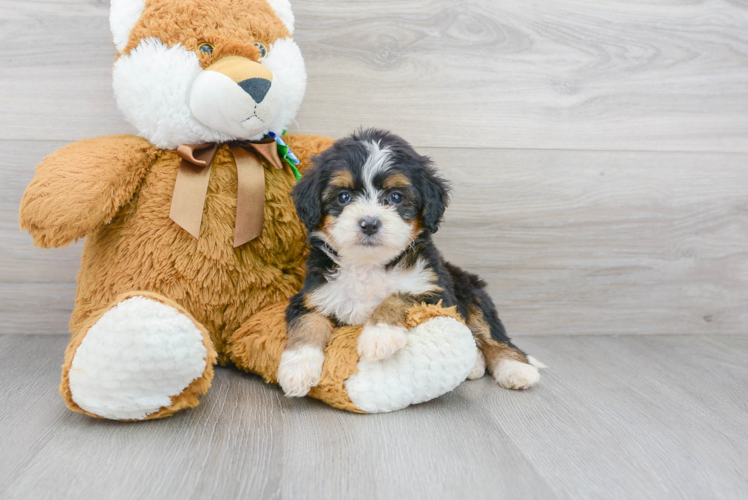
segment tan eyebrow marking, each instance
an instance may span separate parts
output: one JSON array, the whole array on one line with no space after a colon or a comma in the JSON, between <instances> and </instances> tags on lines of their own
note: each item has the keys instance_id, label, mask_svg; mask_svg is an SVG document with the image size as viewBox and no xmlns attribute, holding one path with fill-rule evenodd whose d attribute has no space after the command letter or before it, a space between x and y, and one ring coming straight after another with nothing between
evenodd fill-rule
<instances>
[{"instance_id":1,"label":"tan eyebrow marking","mask_svg":"<svg viewBox=\"0 0 748 500\"><path fill-rule=\"evenodd\" d=\"M400 188L408 187L412 185L410 181L404 174L400 173L396 173L389 176L384 180L383 186L385 189Z\"/></svg>"},{"instance_id":2,"label":"tan eyebrow marking","mask_svg":"<svg viewBox=\"0 0 748 500\"><path fill-rule=\"evenodd\" d=\"M354 180L352 175L350 171L346 170L342 170L334 174L329 183L332 186L349 189L354 189Z\"/></svg>"}]
</instances>

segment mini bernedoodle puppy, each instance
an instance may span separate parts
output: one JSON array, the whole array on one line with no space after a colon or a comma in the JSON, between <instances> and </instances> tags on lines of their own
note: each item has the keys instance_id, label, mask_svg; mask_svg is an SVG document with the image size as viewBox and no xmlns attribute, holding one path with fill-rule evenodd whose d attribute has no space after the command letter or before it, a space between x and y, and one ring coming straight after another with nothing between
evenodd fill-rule
<instances>
[{"instance_id":1,"label":"mini bernedoodle puppy","mask_svg":"<svg viewBox=\"0 0 748 500\"><path fill-rule=\"evenodd\" d=\"M382 130L368 129L341 140L314 159L314 166L295 187L293 195L298 215L308 229L310 249L303 289L292 298L286 312L288 331L286 348L281 358L278 380L287 396L303 396L320 381L324 357L323 353L335 325L365 325L358 342L358 351L361 359L380 360L391 356L407 344L408 331L404 326L405 311L413 305L423 303L456 306L472 332L479 350L478 361L469 378L482 378L487 368L501 387L524 390L538 381L541 364L513 345L508 337L482 279L446 262L431 240L437 230L448 202L447 183L438 176L429 158L420 155L402 138Z\"/></svg>"}]
</instances>

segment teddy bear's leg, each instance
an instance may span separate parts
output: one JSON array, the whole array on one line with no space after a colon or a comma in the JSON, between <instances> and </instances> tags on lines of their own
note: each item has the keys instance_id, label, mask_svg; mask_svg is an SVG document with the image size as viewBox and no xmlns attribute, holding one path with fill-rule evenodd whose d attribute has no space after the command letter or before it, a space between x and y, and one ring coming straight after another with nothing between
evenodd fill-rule
<instances>
[{"instance_id":1,"label":"teddy bear's leg","mask_svg":"<svg viewBox=\"0 0 748 500\"><path fill-rule=\"evenodd\" d=\"M406 345L398 352L384 360L360 360L358 352L358 341L362 327L344 327L336 329L325 351L325 358L320 383L310 391L309 395L335 407L349 411L373 413L393 411L433 399L453 389L467 378L476 363L477 349L471 332L458 318L454 308L446 309L437 306L421 305L408 310L407 325L410 330ZM285 308L288 302L271 306L251 318L233 335L229 349L232 360L242 369L261 375L268 382L277 384L277 373L286 338Z\"/></svg>"},{"instance_id":2,"label":"teddy bear's leg","mask_svg":"<svg viewBox=\"0 0 748 500\"><path fill-rule=\"evenodd\" d=\"M92 315L80 328L76 330L66 351L60 390L70 409L93 416L121 420L141 420L165 417L181 409L193 407L198 404L198 395L204 394L211 385L216 353L206 329L178 304L158 294L147 292L132 292L120 296L109 306Z\"/></svg>"}]
</instances>

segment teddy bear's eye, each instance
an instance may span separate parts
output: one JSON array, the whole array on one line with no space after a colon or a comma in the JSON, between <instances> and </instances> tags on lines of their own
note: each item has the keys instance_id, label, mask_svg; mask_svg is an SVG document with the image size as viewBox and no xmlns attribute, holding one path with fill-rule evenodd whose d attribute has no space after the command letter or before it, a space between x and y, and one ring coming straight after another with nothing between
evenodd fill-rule
<instances>
[{"instance_id":1,"label":"teddy bear's eye","mask_svg":"<svg viewBox=\"0 0 748 500\"><path fill-rule=\"evenodd\" d=\"M202 43L198 46L198 50L199 50L201 54L208 55L212 55L214 49L213 45L212 45L208 43Z\"/></svg>"},{"instance_id":2,"label":"teddy bear's eye","mask_svg":"<svg viewBox=\"0 0 748 500\"><path fill-rule=\"evenodd\" d=\"M260 42L254 42L254 46L258 49L261 55L261 57L265 57L267 55L268 51L267 47L262 43Z\"/></svg>"}]
</instances>

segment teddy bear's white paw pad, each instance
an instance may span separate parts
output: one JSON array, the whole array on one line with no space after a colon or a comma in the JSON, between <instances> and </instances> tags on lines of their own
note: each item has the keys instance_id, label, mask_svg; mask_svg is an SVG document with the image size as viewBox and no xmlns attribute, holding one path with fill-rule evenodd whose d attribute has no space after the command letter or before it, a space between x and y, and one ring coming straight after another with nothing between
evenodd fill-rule
<instances>
[{"instance_id":1,"label":"teddy bear's white paw pad","mask_svg":"<svg viewBox=\"0 0 748 500\"><path fill-rule=\"evenodd\" d=\"M473 380L481 378L484 376L486 369L486 361L484 355L479 349L477 352L477 358L474 366L470 373L467 377L468 380Z\"/></svg>"},{"instance_id":2,"label":"teddy bear's white paw pad","mask_svg":"<svg viewBox=\"0 0 748 500\"><path fill-rule=\"evenodd\" d=\"M308 394L309 390L313 387L319 384L321 378L324 359L324 354L322 350L316 347L310 346L302 346L301 348L284 351L281 357L278 374L278 382L284 391L285 395L289 397L302 397Z\"/></svg>"},{"instance_id":3,"label":"teddy bear's white paw pad","mask_svg":"<svg viewBox=\"0 0 748 500\"><path fill-rule=\"evenodd\" d=\"M500 360L494 372L494 377L497 383L501 386L508 389L526 389L532 386L539 381L540 375L538 370L535 366L510 359Z\"/></svg>"},{"instance_id":4,"label":"teddy bear's white paw pad","mask_svg":"<svg viewBox=\"0 0 748 500\"><path fill-rule=\"evenodd\" d=\"M74 356L69 374L69 383L73 401L83 409L96 415L112 419L142 419L163 407L172 405L171 397L179 395L192 381L202 376L206 367L207 350L203 342L202 333L192 320L172 307L144 297L136 296L121 302L108 311L90 328Z\"/></svg>"},{"instance_id":5,"label":"teddy bear's white paw pad","mask_svg":"<svg viewBox=\"0 0 748 500\"><path fill-rule=\"evenodd\" d=\"M374 361L360 359L357 365L357 372L350 375L345 384L350 399L360 410L370 413L395 411L410 405L431 400L453 389L463 382L476 363L477 349L472 333L467 326L451 317L435 317L415 327L408 332L406 346L394 355L384 360Z\"/></svg>"},{"instance_id":6,"label":"teddy bear's white paw pad","mask_svg":"<svg viewBox=\"0 0 748 500\"><path fill-rule=\"evenodd\" d=\"M404 327L388 324L380 323L375 325L369 325L365 326L358 340L358 352L361 358L370 361L382 360L388 358L400 350L406 345L408 337L408 330Z\"/></svg>"}]
</instances>

